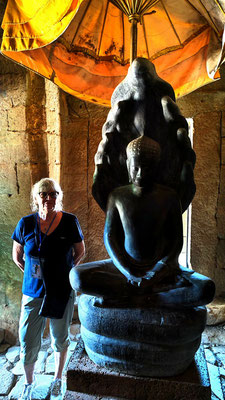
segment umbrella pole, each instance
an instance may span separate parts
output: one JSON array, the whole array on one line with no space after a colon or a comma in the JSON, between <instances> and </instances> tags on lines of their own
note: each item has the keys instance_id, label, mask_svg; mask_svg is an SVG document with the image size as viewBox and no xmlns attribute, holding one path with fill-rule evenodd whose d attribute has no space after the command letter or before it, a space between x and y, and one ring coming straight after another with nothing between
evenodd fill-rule
<instances>
[{"instance_id":1,"label":"umbrella pole","mask_svg":"<svg viewBox=\"0 0 225 400\"><path fill-rule=\"evenodd\" d=\"M137 56L137 23L138 21L136 19L132 19L131 22L131 39L130 56L130 65L133 61Z\"/></svg>"}]
</instances>

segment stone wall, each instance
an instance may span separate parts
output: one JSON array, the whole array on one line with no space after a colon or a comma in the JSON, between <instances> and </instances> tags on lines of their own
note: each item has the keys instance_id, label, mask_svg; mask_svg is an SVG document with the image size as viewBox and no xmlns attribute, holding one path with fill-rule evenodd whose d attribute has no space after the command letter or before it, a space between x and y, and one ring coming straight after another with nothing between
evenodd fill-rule
<instances>
[{"instance_id":1,"label":"stone wall","mask_svg":"<svg viewBox=\"0 0 225 400\"><path fill-rule=\"evenodd\" d=\"M49 175L60 182L64 191L64 209L77 215L80 221L85 237L87 252L85 261L102 259L108 257L102 241L104 221L104 215L92 197L91 190L94 167L94 155L101 137L101 129L109 110L96 104L86 103L61 91L53 84L5 59L0 56L0 105L1 109L0 130L1 139L0 158L1 167L0 178L0 214L1 218L0 235L0 325L9 332L8 336L14 339L17 334L21 292L22 274L11 260L11 251L12 245L10 237L17 222L22 216L30 213L29 196L32 184L41 178ZM192 209L192 239L191 261L194 269L211 277L217 282L217 295L225 295L223 286L225 245L224 221L225 135L224 87L225 81L224 76L221 81L209 85L179 100L178 104L184 116L194 118L194 146L197 156L195 173L197 190Z\"/></svg>"},{"instance_id":2,"label":"stone wall","mask_svg":"<svg viewBox=\"0 0 225 400\"><path fill-rule=\"evenodd\" d=\"M192 266L195 270L212 278L216 284L216 292L217 296L225 297L225 289L224 285L225 279L225 203L224 199L225 183L224 167L225 159L225 123L224 119L225 95L225 69L223 65L221 68L221 79L196 91L189 95L178 100L178 104L184 116L193 118L194 126L193 146L197 156L195 171L195 178L197 189L192 205L191 249L191 260Z\"/></svg>"},{"instance_id":3,"label":"stone wall","mask_svg":"<svg viewBox=\"0 0 225 400\"><path fill-rule=\"evenodd\" d=\"M28 154L29 154L26 129L26 114L25 110L26 98L26 75L23 69L16 68L0 75L0 105L1 109L0 128L1 145L0 150L0 246L0 326L9 331L9 335L15 336L17 323L19 314L21 283L21 272L14 265L11 258L11 241L10 237L12 233L16 223L21 216L29 212L30 167Z\"/></svg>"},{"instance_id":4,"label":"stone wall","mask_svg":"<svg viewBox=\"0 0 225 400\"><path fill-rule=\"evenodd\" d=\"M11 235L17 222L22 216L30 213L30 191L32 184L43 177L50 176L61 183L64 193L64 209L77 215L81 224L85 237L87 251L85 261L106 258L106 252L102 243L104 220L104 215L91 196L92 177L94 169L94 155L101 137L101 128L109 110L92 104L87 104L59 90L55 85L39 76L16 65L0 56L0 106L1 110L0 129L1 142L0 153L1 170L0 175L0 213L1 217L0 232L0 325L7 331L9 336L6 340L13 340L17 335L21 293L22 273L14 264L11 258L12 244Z\"/></svg>"},{"instance_id":5,"label":"stone wall","mask_svg":"<svg viewBox=\"0 0 225 400\"><path fill-rule=\"evenodd\" d=\"M93 172L94 172L94 156L96 152L98 144L101 139L101 129L108 113L108 109L91 103L87 103L60 91L61 129L61 160L62 164L61 171L61 182L64 192L64 208L69 211L75 213L79 218L85 238L86 248L86 261L97 260L107 257L102 241L104 220L104 214L94 200L91 193Z\"/></svg>"}]
</instances>

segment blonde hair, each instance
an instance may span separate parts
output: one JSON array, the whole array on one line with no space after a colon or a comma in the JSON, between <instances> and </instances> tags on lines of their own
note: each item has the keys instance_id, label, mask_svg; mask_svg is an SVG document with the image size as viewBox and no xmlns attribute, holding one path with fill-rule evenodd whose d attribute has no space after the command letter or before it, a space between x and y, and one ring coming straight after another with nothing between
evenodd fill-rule
<instances>
[{"instance_id":1,"label":"blonde hair","mask_svg":"<svg viewBox=\"0 0 225 400\"><path fill-rule=\"evenodd\" d=\"M55 208L56 211L61 211L63 207L62 202L63 197L63 193L61 188L59 184L54 180L50 178L42 178L42 179L34 184L31 190L30 203L32 212L38 211L38 205L36 199L37 196L40 192L44 192L55 191L59 193L56 199L56 203Z\"/></svg>"}]
</instances>

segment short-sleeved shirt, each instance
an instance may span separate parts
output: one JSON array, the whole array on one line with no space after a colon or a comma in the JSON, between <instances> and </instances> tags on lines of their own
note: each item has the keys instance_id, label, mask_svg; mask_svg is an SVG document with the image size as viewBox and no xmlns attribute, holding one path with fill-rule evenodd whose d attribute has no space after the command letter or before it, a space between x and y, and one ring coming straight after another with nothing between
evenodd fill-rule
<instances>
[{"instance_id":1,"label":"short-sleeved shirt","mask_svg":"<svg viewBox=\"0 0 225 400\"><path fill-rule=\"evenodd\" d=\"M41 232L41 247L39 252L38 249L40 240L39 236L40 232L38 224L38 214L32 214L24 217L19 221L11 238L20 244L24 247L25 260L24 275L22 290L23 294L34 297L43 297L47 287L48 294L55 293L62 298L72 290L69 281L69 272L73 264L73 256L72 252L73 244L83 241L83 235L77 217L69 213L63 212L62 218L54 231L47 236ZM42 276L34 273L34 266L37 260L38 265L40 258L42 266L41 270Z\"/></svg>"}]
</instances>

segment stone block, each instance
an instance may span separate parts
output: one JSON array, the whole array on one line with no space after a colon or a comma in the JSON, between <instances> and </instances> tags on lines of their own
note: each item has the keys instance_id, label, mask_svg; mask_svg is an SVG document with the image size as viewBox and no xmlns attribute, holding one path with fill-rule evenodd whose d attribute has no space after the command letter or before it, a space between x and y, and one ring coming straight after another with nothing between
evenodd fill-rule
<instances>
[{"instance_id":1,"label":"stone block","mask_svg":"<svg viewBox=\"0 0 225 400\"><path fill-rule=\"evenodd\" d=\"M220 324L225 322L225 300L223 299L217 298L213 300L213 302L207 305L207 325L215 325Z\"/></svg>"},{"instance_id":2,"label":"stone block","mask_svg":"<svg viewBox=\"0 0 225 400\"><path fill-rule=\"evenodd\" d=\"M214 394L218 399L223 400L224 398L221 385L220 382L220 373L218 367L209 363L208 364L208 368L210 379L212 394Z\"/></svg>"},{"instance_id":3,"label":"stone block","mask_svg":"<svg viewBox=\"0 0 225 400\"><path fill-rule=\"evenodd\" d=\"M52 134L59 134L60 132L60 123L59 114L54 110L46 110L46 131L51 133Z\"/></svg>"},{"instance_id":4,"label":"stone block","mask_svg":"<svg viewBox=\"0 0 225 400\"><path fill-rule=\"evenodd\" d=\"M6 357L9 362L14 363L18 361L19 360L20 352L20 347L18 346L13 346L11 347L10 347L6 353Z\"/></svg>"},{"instance_id":5,"label":"stone block","mask_svg":"<svg viewBox=\"0 0 225 400\"><path fill-rule=\"evenodd\" d=\"M47 357L45 369L45 373L50 374L54 374L55 370L54 354L53 352L52 354L51 354Z\"/></svg>"},{"instance_id":6,"label":"stone block","mask_svg":"<svg viewBox=\"0 0 225 400\"><path fill-rule=\"evenodd\" d=\"M40 351L38 355L38 359L35 365L35 372L38 373L43 373L45 370L45 362L47 358L48 354L47 351Z\"/></svg>"},{"instance_id":7,"label":"stone block","mask_svg":"<svg viewBox=\"0 0 225 400\"><path fill-rule=\"evenodd\" d=\"M109 258L108 254L105 248L103 240L103 236L105 220L105 215L96 202L92 197L89 202L89 220L88 251L89 259L93 261L98 260Z\"/></svg>"},{"instance_id":8,"label":"stone block","mask_svg":"<svg viewBox=\"0 0 225 400\"><path fill-rule=\"evenodd\" d=\"M207 362L213 365L217 365L216 364L217 361L215 356L211 349L208 348L207 350L207 348L203 351L205 351L205 355L206 359Z\"/></svg>"},{"instance_id":9,"label":"stone block","mask_svg":"<svg viewBox=\"0 0 225 400\"><path fill-rule=\"evenodd\" d=\"M0 99L1 105L1 109L7 110L17 106L21 105L25 108L26 100L26 78L25 80L26 71L21 67L21 73L17 74L10 73L5 75L1 74L0 79L1 95L0 93L1 101Z\"/></svg>"},{"instance_id":10,"label":"stone block","mask_svg":"<svg viewBox=\"0 0 225 400\"><path fill-rule=\"evenodd\" d=\"M25 131L26 129L26 117L25 108L23 105L19 105L16 107L14 107L8 110L8 130L11 131Z\"/></svg>"},{"instance_id":11,"label":"stone block","mask_svg":"<svg viewBox=\"0 0 225 400\"><path fill-rule=\"evenodd\" d=\"M219 239L225 239L225 195L220 193L218 196L218 203L216 215L217 223L218 235Z\"/></svg>"},{"instance_id":12,"label":"stone block","mask_svg":"<svg viewBox=\"0 0 225 400\"><path fill-rule=\"evenodd\" d=\"M23 375L24 373L23 365L21 360L19 360L14 366L11 371L14 375L19 376Z\"/></svg>"},{"instance_id":13,"label":"stone block","mask_svg":"<svg viewBox=\"0 0 225 400\"><path fill-rule=\"evenodd\" d=\"M59 98L59 94L61 91L57 85L56 85L51 81L47 79L45 79L45 83L46 101L46 106L47 106L49 110L57 110L58 108Z\"/></svg>"},{"instance_id":14,"label":"stone block","mask_svg":"<svg viewBox=\"0 0 225 400\"><path fill-rule=\"evenodd\" d=\"M77 335L80 334L80 325L79 323L77 324L72 324L70 327L70 337L73 339L71 340L76 340Z\"/></svg>"},{"instance_id":15,"label":"stone block","mask_svg":"<svg viewBox=\"0 0 225 400\"><path fill-rule=\"evenodd\" d=\"M74 213L78 218L80 224L84 235L86 236L87 235L88 227L88 212L87 195L86 190L74 188L71 185L71 190L66 189L67 185L68 184L66 184L62 186L64 193L64 198L63 200L64 208L66 211Z\"/></svg>"},{"instance_id":16,"label":"stone block","mask_svg":"<svg viewBox=\"0 0 225 400\"><path fill-rule=\"evenodd\" d=\"M218 112L224 109L225 99L225 94L224 90L214 90L209 86L206 88L200 89L183 97L178 99L177 102L181 112L186 118L191 117L189 118L194 118L200 113L209 113L213 111L217 110Z\"/></svg>"},{"instance_id":17,"label":"stone block","mask_svg":"<svg viewBox=\"0 0 225 400\"><path fill-rule=\"evenodd\" d=\"M3 342L4 338L4 329L0 328L0 344Z\"/></svg>"},{"instance_id":18,"label":"stone block","mask_svg":"<svg viewBox=\"0 0 225 400\"><path fill-rule=\"evenodd\" d=\"M99 396L87 394L80 392L66 391L66 393L64 399L65 400L127 400L125 399L124 399L112 396L106 398L106 397Z\"/></svg>"},{"instance_id":19,"label":"stone block","mask_svg":"<svg viewBox=\"0 0 225 400\"><path fill-rule=\"evenodd\" d=\"M14 380L14 375L9 371L5 369L4 368L1 372L0 387L0 395L8 395L13 386Z\"/></svg>"},{"instance_id":20,"label":"stone block","mask_svg":"<svg viewBox=\"0 0 225 400\"><path fill-rule=\"evenodd\" d=\"M221 239L218 241L217 250L217 265L218 269L225 269L225 239Z\"/></svg>"},{"instance_id":21,"label":"stone block","mask_svg":"<svg viewBox=\"0 0 225 400\"><path fill-rule=\"evenodd\" d=\"M194 121L195 134L194 135L194 146L197 156L196 166L194 171L197 190L192 205L191 247L191 261L194 269L203 274L213 277L216 266L217 236L217 225L215 217L217 211L218 191L220 175L220 113L214 112L206 114L198 114Z\"/></svg>"},{"instance_id":22,"label":"stone block","mask_svg":"<svg viewBox=\"0 0 225 400\"><path fill-rule=\"evenodd\" d=\"M0 132L5 131L9 130L8 129L8 112L7 110L3 110L1 109L0 127Z\"/></svg>"},{"instance_id":23,"label":"stone block","mask_svg":"<svg viewBox=\"0 0 225 400\"><path fill-rule=\"evenodd\" d=\"M75 122L81 120L87 120L90 116L88 109L86 105L85 101L81 100L74 96L72 96L68 94L61 91L60 96L61 94L61 101L63 101L65 109L66 107L68 115L68 117L71 122Z\"/></svg>"},{"instance_id":24,"label":"stone block","mask_svg":"<svg viewBox=\"0 0 225 400\"><path fill-rule=\"evenodd\" d=\"M222 110L222 115L221 130L221 135L223 139L225 136L225 112L223 111Z\"/></svg>"},{"instance_id":25,"label":"stone block","mask_svg":"<svg viewBox=\"0 0 225 400\"><path fill-rule=\"evenodd\" d=\"M206 326L206 327L202 335L202 344L206 344L211 345L212 342L215 346L222 344L220 343L225 343L225 327L221 325L217 326Z\"/></svg>"},{"instance_id":26,"label":"stone block","mask_svg":"<svg viewBox=\"0 0 225 400\"><path fill-rule=\"evenodd\" d=\"M87 166L87 147L86 136L84 133L88 129L80 124L76 127L68 127L68 130L64 133L62 137L61 148L62 153L61 155L64 162L65 173L69 168L73 170L74 168L74 173L78 172L82 173L83 169Z\"/></svg>"},{"instance_id":27,"label":"stone block","mask_svg":"<svg viewBox=\"0 0 225 400\"><path fill-rule=\"evenodd\" d=\"M48 398L48 397L50 390L51 385L53 378L52 376L42 375L36 375L36 384L32 393L32 400L40 400Z\"/></svg>"},{"instance_id":28,"label":"stone block","mask_svg":"<svg viewBox=\"0 0 225 400\"><path fill-rule=\"evenodd\" d=\"M219 353L224 355L225 353L225 349L224 345L220 344L220 345L213 346L213 350L216 355ZM225 361L224 364L225 366ZM225 330L225 327L224 328Z\"/></svg>"},{"instance_id":29,"label":"stone block","mask_svg":"<svg viewBox=\"0 0 225 400\"><path fill-rule=\"evenodd\" d=\"M112 370L100 367L95 364L88 358L81 345L76 348L69 364L67 372L67 386L69 393L67 399L80 399L85 400L87 395L93 396L93 400L100 398L115 398L135 400L148 400L152 399L163 400L167 399L182 400L185 398L195 400L210 400L211 394L209 379L204 353L201 348L196 354L195 360L189 368L181 375L165 379L161 378L146 378L117 373Z\"/></svg>"},{"instance_id":30,"label":"stone block","mask_svg":"<svg viewBox=\"0 0 225 400\"><path fill-rule=\"evenodd\" d=\"M221 165L220 180L219 193L224 195L225 193L225 165Z\"/></svg>"},{"instance_id":31,"label":"stone block","mask_svg":"<svg viewBox=\"0 0 225 400\"><path fill-rule=\"evenodd\" d=\"M217 266L214 272L214 281L216 284L216 297L225 297L225 289L224 285L225 279L225 269L224 265L225 261L222 262L222 259L221 262L217 262Z\"/></svg>"},{"instance_id":32,"label":"stone block","mask_svg":"<svg viewBox=\"0 0 225 400\"><path fill-rule=\"evenodd\" d=\"M221 140L221 164L224 165L225 165L225 137L222 137Z\"/></svg>"},{"instance_id":33,"label":"stone block","mask_svg":"<svg viewBox=\"0 0 225 400\"><path fill-rule=\"evenodd\" d=\"M10 346L10 344L6 343L2 344L0 346L0 354L5 353L5 352Z\"/></svg>"},{"instance_id":34,"label":"stone block","mask_svg":"<svg viewBox=\"0 0 225 400\"><path fill-rule=\"evenodd\" d=\"M222 352L217 351L219 352L216 353L216 357L218 361L219 367L220 367L224 370L222 371L224 375L225 363L225 355L224 348Z\"/></svg>"},{"instance_id":35,"label":"stone block","mask_svg":"<svg viewBox=\"0 0 225 400\"><path fill-rule=\"evenodd\" d=\"M48 397L50 390L51 383L53 379L53 377L52 376L42 375L37 374L36 376L36 380L34 388L32 392L32 400L42 400L48 398ZM10 392L8 398L10 400L18 400L19 397L23 389L24 381L24 377L21 377L20 379Z\"/></svg>"}]
</instances>

